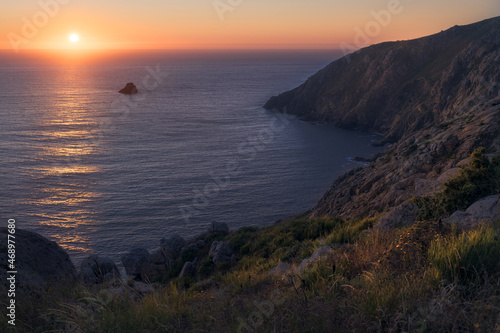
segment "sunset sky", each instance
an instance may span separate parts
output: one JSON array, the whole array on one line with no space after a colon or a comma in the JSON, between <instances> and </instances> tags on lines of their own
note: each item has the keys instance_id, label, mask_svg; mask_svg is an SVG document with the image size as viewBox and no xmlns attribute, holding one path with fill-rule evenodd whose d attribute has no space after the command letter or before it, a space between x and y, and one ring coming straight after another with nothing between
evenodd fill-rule
<instances>
[{"instance_id":1,"label":"sunset sky","mask_svg":"<svg viewBox=\"0 0 500 333\"><path fill-rule=\"evenodd\" d=\"M389 40L409 39L435 33L455 25L463 25L500 15L500 0L344 0L143 0L139 1L125 0L18 0L14 1L2 1L0 15L0 49L165 49L298 48L337 48L341 43L358 47ZM380 16L390 22L376 20L372 12L382 12L391 16ZM78 34L78 39L74 36L70 39L70 34Z\"/></svg>"}]
</instances>

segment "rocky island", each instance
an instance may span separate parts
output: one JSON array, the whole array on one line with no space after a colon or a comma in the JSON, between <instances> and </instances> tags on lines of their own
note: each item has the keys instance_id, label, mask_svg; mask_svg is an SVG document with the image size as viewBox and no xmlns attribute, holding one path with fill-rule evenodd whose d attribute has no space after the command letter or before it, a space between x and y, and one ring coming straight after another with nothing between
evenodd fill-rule
<instances>
[{"instance_id":1,"label":"rocky island","mask_svg":"<svg viewBox=\"0 0 500 333\"><path fill-rule=\"evenodd\" d=\"M119 93L130 95L138 93L138 89L137 88L133 82L130 82L126 84L126 85L123 89L119 90Z\"/></svg>"},{"instance_id":2,"label":"rocky island","mask_svg":"<svg viewBox=\"0 0 500 333\"><path fill-rule=\"evenodd\" d=\"M128 277L120 277L114 262L94 255L83 262L78 273L60 248L32 233L19 231L20 239L36 246L21 256L27 277L19 301L19 327L31 331L75 331L90 332L123 331L179 332L190 331L223 332L373 332L440 332L471 331L492 332L500 330L500 94L500 21L498 17L467 26L457 26L435 35L414 40L378 44L360 50L333 62L295 89L271 98L264 106L270 110L298 115L303 119L328 121L340 127L382 134L386 150L363 167L339 177L316 206L300 215L281 220L265 228L247 227L230 231L226 224L210 223L207 232L189 241L173 234L157 240L158 247L152 251L142 248L133 249L121 258ZM6 262L0 261L0 274L4 283L7 269ZM7 324L0 320L0 329L7 329ZM7 244L0 243L3 253Z\"/></svg>"}]
</instances>

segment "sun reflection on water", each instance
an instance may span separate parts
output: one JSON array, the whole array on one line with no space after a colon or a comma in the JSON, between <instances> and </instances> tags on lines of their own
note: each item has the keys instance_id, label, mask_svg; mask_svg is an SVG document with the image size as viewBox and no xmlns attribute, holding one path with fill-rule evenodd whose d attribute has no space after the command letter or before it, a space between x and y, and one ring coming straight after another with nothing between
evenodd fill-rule
<instances>
[{"instance_id":1,"label":"sun reflection on water","mask_svg":"<svg viewBox=\"0 0 500 333\"><path fill-rule=\"evenodd\" d=\"M92 84L91 80L83 69L72 67L60 68L46 93L50 95L49 101L35 119L37 131L34 136L35 153L32 158L33 164L28 168L32 186L30 198L26 204L33 207L42 207L43 213L31 212L31 216L43 230L50 229L51 238L70 252L81 254L92 250L89 234L95 231L95 200L101 196L95 189L96 175L101 169L95 162L95 158L101 151L97 125L95 105L90 104L88 95L85 91L86 87Z\"/></svg>"}]
</instances>

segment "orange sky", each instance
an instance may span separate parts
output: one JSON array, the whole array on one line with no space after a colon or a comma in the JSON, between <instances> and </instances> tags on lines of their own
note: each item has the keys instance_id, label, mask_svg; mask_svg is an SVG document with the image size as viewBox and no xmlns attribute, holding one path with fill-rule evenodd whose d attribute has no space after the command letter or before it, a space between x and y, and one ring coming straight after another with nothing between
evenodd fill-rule
<instances>
[{"instance_id":1,"label":"orange sky","mask_svg":"<svg viewBox=\"0 0 500 333\"><path fill-rule=\"evenodd\" d=\"M457 24L465 24L500 15L500 4L498 0L384 0L309 0L144 0L140 1L120 0L19 0L2 2L0 14L0 49L164 49L263 48L338 48L339 44L348 44L353 48L389 40L408 39L432 34ZM373 12L390 14L382 19L391 21L387 24L374 18ZM79 33L80 39L78 43L69 43L68 36L72 33Z\"/></svg>"}]
</instances>

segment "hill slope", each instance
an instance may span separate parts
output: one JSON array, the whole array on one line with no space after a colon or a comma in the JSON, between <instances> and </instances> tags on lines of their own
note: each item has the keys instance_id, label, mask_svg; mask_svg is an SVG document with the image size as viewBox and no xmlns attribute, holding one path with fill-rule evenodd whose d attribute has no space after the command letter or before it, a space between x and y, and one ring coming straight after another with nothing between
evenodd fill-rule
<instances>
[{"instance_id":1,"label":"hill slope","mask_svg":"<svg viewBox=\"0 0 500 333\"><path fill-rule=\"evenodd\" d=\"M414 40L384 43L371 46L333 62L295 89L271 98L264 107L293 114L308 120L324 120L332 122L340 127L374 132L383 133L387 141L396 141L408 132L413 132L431 124L436 124L458 116L466 110L467 98L481 91L489 90L490 82L500 82L500 17L465 26L456 26L446 31L430 36Z\"/></svg>"},{"instance_id":2,"label":"hill slope","mask_svg":"<svg viewBox=\"0 0 500 333\"><path fill-rule=\"evenodd\" d=\"M499 152L500 106L499 84L500 80L500 17L466 26L457 26L438 34L410 41L384 43L371 46L333 62L295 89L271 98L266 104L266 108L299 116L304 119L329 121L340 127L381 133L387 146L387 153L374 160L368 167L355 170L337 179L331 188L313 210L311 216L340 216L346 218L362 218L375 216L402 204L413 196L425 196L433 193L448 179L459 171L458 166L466 164L466 158L479 146L488 147L488 153Z\"/></svg>"}]
</instances>

